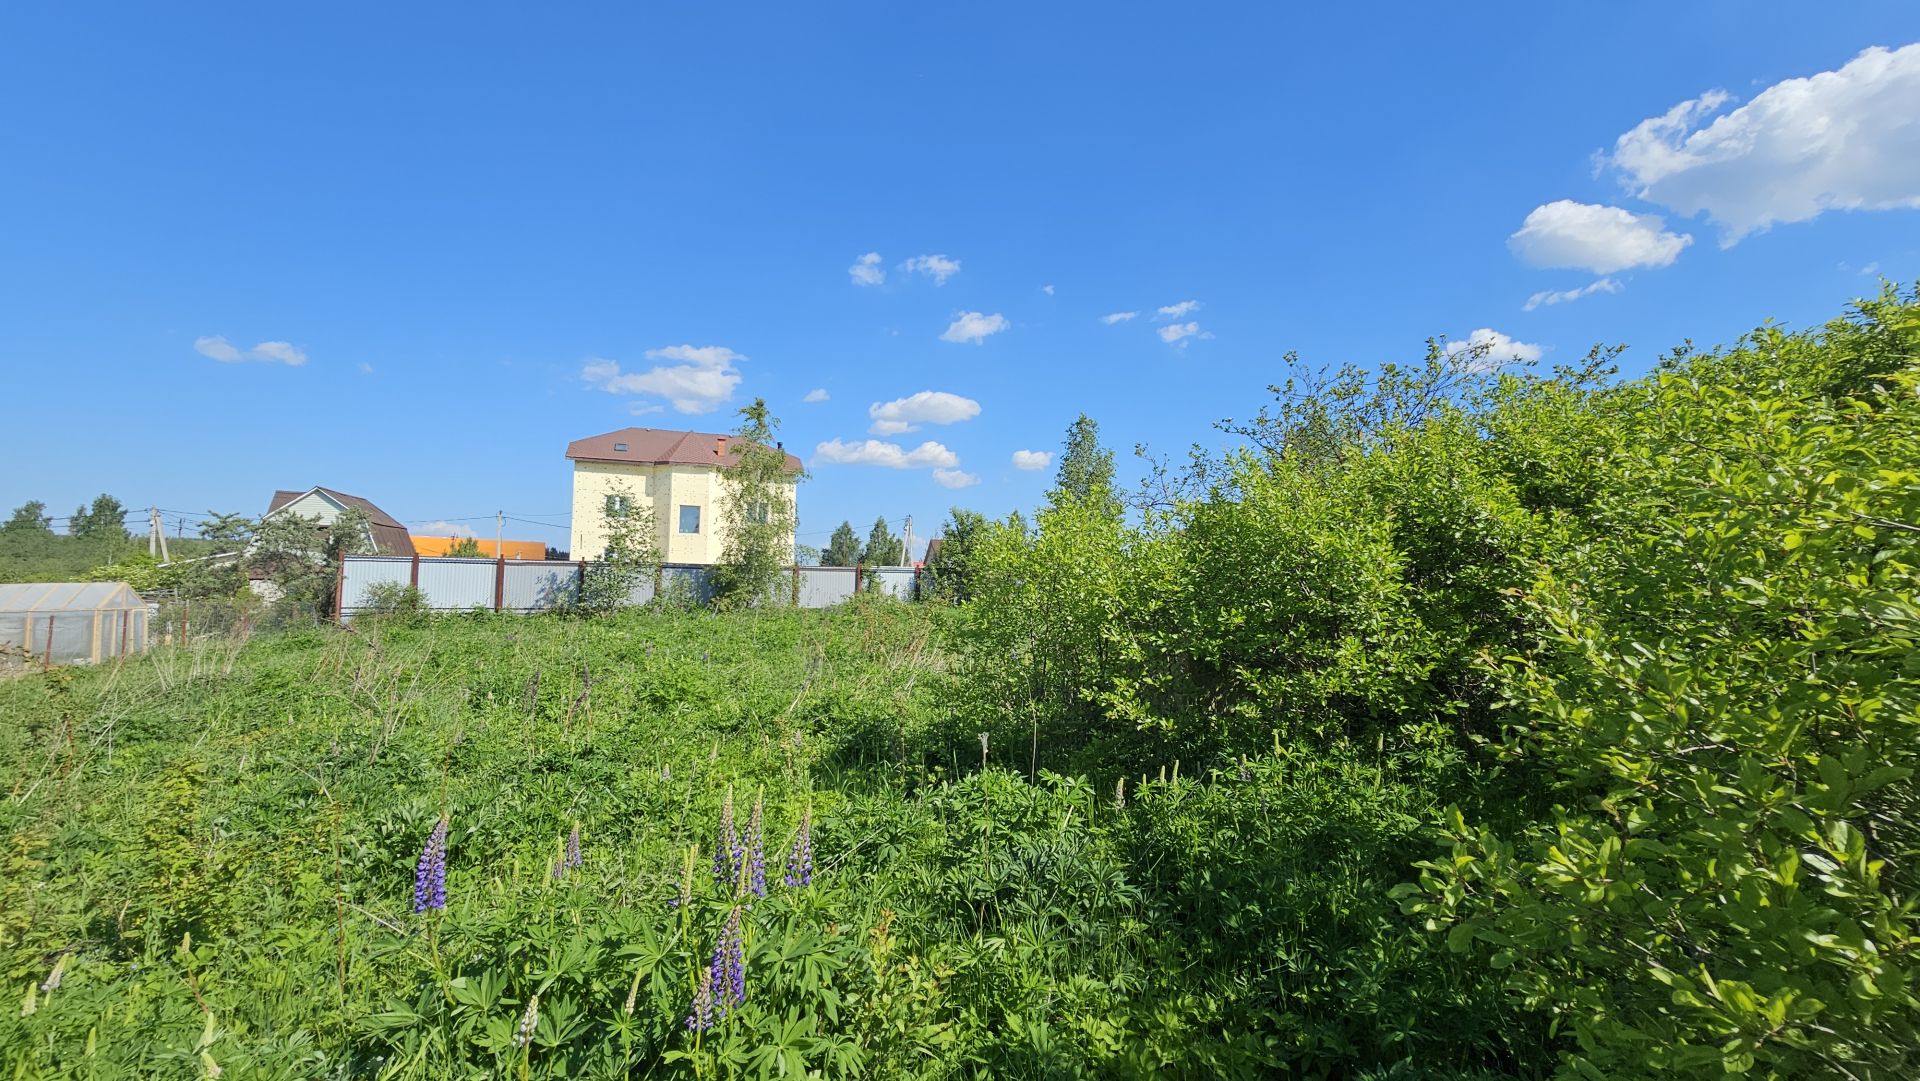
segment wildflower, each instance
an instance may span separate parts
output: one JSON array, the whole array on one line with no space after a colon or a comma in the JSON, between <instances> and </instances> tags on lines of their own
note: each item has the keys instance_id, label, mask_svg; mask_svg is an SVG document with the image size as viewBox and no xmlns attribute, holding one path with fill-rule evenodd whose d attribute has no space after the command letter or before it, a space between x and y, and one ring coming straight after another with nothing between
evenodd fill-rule
<instances>
[{"instance_id":1,"label":"wildflower","mask_svg":"<svg viewBox=\"0 0 1920 1081\"><path fill-rule=\"evenodd\" d=\"M810 803L803 813L799 828L786 862L785 884L790 887L805 887L810 884L812 869L812 852L811 835L812 811Z\"/></svg>"},{"instance_id":2,"label":"wildflower","mask_svg":"<svg viewBox=\"0 0 1920 1081\"><path fill-rule=\"evenodd\" d=\"M758 795L750 815L745 842L746 867L742 882L735 887L737 893L742 889L749 891L756 897L766 897L765 866L763 831L763 797Z\"/></svg>"},{"instance_id":3,"label":"wildflower","mask_svg":"<svg viewBox=\"0 0 1920 1081\"><path fill-rule=\"evenodd\" d=\"M575 822L573 826L567 843L563 866L569 869L582 867L583 863L581 847L581 831L579 823Z\"/></svg>"},{"instance_id":4,"label":"wildflower","mask_svg":"<svg viewBox=\"0 0 1920 1081\"><path fill-rule=\"evenodd\" d=\"M697 1032L708 1030L713 1026L715 1019L714 985L715 973L713 966L706 966L697 986L690 1013L685 1022L686 1029Z\"/></svg>"},{"instance_id":5,"label":"wildflower","mask_svg":"<svg viewBox=\"0 0 1920 1081\"><path fill-rule=\"evenodd\" d=\"M624 1013L628 1016L632 1016L635 1006L643 969L637 969L630 987L629 993L624 1003Z\"/></svg>"},{"instance_id":6,"label":"wildflower","mask_svg":"<svg viewBox=\"0 0 1920 1081\"><path fill-rule=\"evenodd\" d=\"M697 845L689 845L685 856L685 866L678 897L670 901L670 908L683 911L691 901L695 866L697 859Z\"/></svg>"},{"instance_id":7,"label":"wildflower","mask_svg":"<svg viewBox=\"0 0 1920 1081\"><path fill-rule=\"evenodd\" d=\"M1238 780L1244 783L1252 781L1251 775L1246 758L1242 756L1239 763Z\"/></svg>"},{"instance_id":8,"label":"wildflower","mask_svg":"<svg viewBox=\"0 0 1920 1081\"><path fill-rule=\"evenodd\" d=\"M524 1048L531 1043L538 1023L538 1009L539 995L537 992L530 998L515 1035L515 1046Z\"/></svg>"},{"instance_id":9,"label":"wildflower","mask_svg":"<svg viewBox=\"0 0 1920 1081\"><path fill-rule=\"evenodd\" d=\"M709 971L711 987L710 995L717 1017L723 1021L734 1006L746 1000L743 933L741 927L741 908L735 907L716 942Z\"/></svg>"},{"instance_id":10,"label":"wildflower","mask_svg":"<svg viewBox=\"0 0 1920 1081\"><path fill-rule=\"evenodd\" d=\"M39 987L42 992L50 994L59 988L62 982L70 953L62 953L58 958L49 974Z\"/></svg>"},{"instance_id":11,"label":"wildflower","mask_svg":"<svg viewBox=\"0 0 1920 1081\"><path fill-rule=\"evenodd\" d=\"M1115 810L1123 811L1126 807L1125 786L1125 779L1123 775L1116 782L1113 803Z\"/></svg>"},{"instance_id":12,"label":"wildflower","mask_svg":"<svg viewBox=\"0 0 1920 1081\"><path fill-rule=\"evenodd\" d=\"M717 883L724 888L734 885L738 876L740 865L740 836L735 827L732 791L730 787L722 806L721 817L714 855L714 875Z\"/></svg>"},{"instance_id":13,"label":"wildflower","mask_svg":"<svg viewBox=\"0 0 1920 1081\"><path fill-rule=\"evenodd\" d=\"M417 865L413 912L420 913L430 909L445 909L446 840L449 820L443 815L437 823L421 854Z\"/></svg>"}]
</instances>

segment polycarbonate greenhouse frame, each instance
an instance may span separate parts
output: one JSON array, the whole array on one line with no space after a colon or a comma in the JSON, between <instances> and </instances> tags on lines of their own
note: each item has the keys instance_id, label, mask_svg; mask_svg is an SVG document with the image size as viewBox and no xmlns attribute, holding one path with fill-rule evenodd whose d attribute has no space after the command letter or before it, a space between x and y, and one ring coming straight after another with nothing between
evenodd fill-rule
<instances>
[{"instance_id":1,"label":"polycarbonate greenhouse frame","mask_svg":"<svg viewBox=\"0 0 1920 1081\"><path fill-rule=\"evenodd\" d=\"M147 651L149 607L126 583L116 582L0 584L0 641L13 663L66 664L100 662Z\"/></svg>"}]
</instances>

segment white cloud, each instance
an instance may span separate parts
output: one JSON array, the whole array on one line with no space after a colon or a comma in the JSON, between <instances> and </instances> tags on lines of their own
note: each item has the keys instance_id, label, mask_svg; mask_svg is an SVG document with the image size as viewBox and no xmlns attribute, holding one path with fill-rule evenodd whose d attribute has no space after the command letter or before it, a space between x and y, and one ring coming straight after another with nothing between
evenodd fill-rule
<instances>
[{"instance_id":1,"label":"white cloud","mask_svg":"<svg viewBox=\"0 0 1920 1081\"><path fill-rule=\"evenodd\" d=\"M1692 236L1666 231L1661 216L1636 214L1621 208L1562 199L1536 207L1508 241L1509 247L1522 260L1536 267L1583 268L1602 275L1638 266L1659 267L1669 266L1692 241Z\"/></svg>"},{"instance_id":2,"label":"white cloud","mask_svg":"<svg viewBox=\"0 0 1920 1081\"><path fill-rule=\"evenodd\" d=\"M666 399L679 413L692 414L712 412L730 399L741 378L735 363L748 358L726 347L678 345L647 351L648 359L680 362L672 365L660 365L643 372L622 372L616 361L595 358L583 365L582 379L611 394L645 394ZM657 411L657 407L647 408L635 406L636 413Z\"/></svg>"},{"instance_id":3,"label":"white cloud","mask_svg":"<svg viewBox=\"0 0 1920 1081\"><path fill-rule=\"evenodd\" d=\"M359 362L356 366L359 371L363 374L368 375L374 374L375 370L373 366L366 362Z\"/></svg>"},{"instance_id":4,"label":"white cloud","mask_svg":"<svg viewBox=\"0 0 1920 1081\"><path fill-rule=\"evenodd\" d=\"M1517 341L1505 334L1488 328L1475 329L1464 341L1448 341L1445 346L1445 353L1450 356L1464 353L1469 354L1467 368L1474 371L1492 371L1511 363L1538 361L1543 353L1543 348L1536 344Z\"/></svg>"},{"instance_id":5,"label":"white cloud","mask_svg":"<svg viewBox=\"0 0 1920 1081\"><path fill-rule=\"evenodd\" d=\"M1170 324L1158 328L1157 333L1163 342L1184 346L1188 338L1211 338L1213 334L1202 330L1197 322L1191 321L1183 324Z\"/></svg>"},{"instance_id":6,"label":"white cloud","mask_svg":"<svg viewBox=\"0 0 1920 1081\"><path fill-rule=\"evenodd\" d=\"M466 524L443 521L434 521L413 526L411 531L423 536L477 537L478 533L474 528Z\"/></svg>"},{"instance_id":7,"label":"white cloud","mask_svg":"<svg viewBox=\"0 0 1920 1081\"><path fill-rule=\"evenodd\" d=\"M855 285L872 286L883 284L885 280L885 270L880 266L882 258L878 252L869 252L859 257L848 269L851 280Z\"/></svg>"},{"instance_id":8,"label":"white cloud","mask_svg":"<svg viewBox=\"0 0 1920 1081\"><path fill-rule=\"evenodd\" d=\"M1613 278L1601 278L1585 286L1567 290L1555 291L1543 291L1532 294L1524 305L1522 310L1531 311L1543 305L1550 306L1577 300L1596 293L1605 293L1612 294L1620 292L1624 287Z\"/></svg>"},{"instance_id":9,"label":"white cloud","mask_svg":"<svg viewBox=\"0 0 1920 1081\"><path fill-rule=\"evenodd\" d=\"M923 273L932 277L936 285L943 285L948 278L961 271L961 262L938 254L927 254L909 258L900 265L899 269L905 273Z\"/></svg>"},{"instance_id":10,"label":"white cloud","mask_svg":"<svg viewBox=\"0 0 1920 1081\"><path fill-rule=\"evenodd\" d=\"M807 393L802 399L803 403L812 404L828 401L830 396L824 388L815 388Z\"/></svg>"},{"instance_id":11,"label":"white cloud","mask_svg":"<svg viewBox=\"0 0 1920 1081\"><path fill-rule=\"evenodd\" d=\"M815 452L817 457L831 463L867 465L898 469L932 468L953 469L959 465L958 457L941 443L927 440L909 452L898 444L871 439L857 442L844 442L836 438L817 444Z\"/></svg>"},{"instance_id":12,"label":"white cloud","mask_svg":"<svg viewBox=\"0 0 1920 1081\"><path fill-rule=\"evenodd\" d=\"M958 489L968 487L979 483L980 478L976 475L955 469L935 469L932 473L933 479L942 486L951 489Z\"/></svg>"},{"instance_id":13,"label":"white cloud","mask_svg":"<svg viewBox=\"0 0 1920 1081\"><path fill-rule=\"evenodd\" d=\"M1051 284L1042 285L1042 292L1051 297L1055 294L1055 287Z\"/></svg>"},{"instance_id":14,"label":"white cloud","mask_svg":"<svg viewBox=\"0 0 1920 1081\"><path fill-rule=\"evenodd\" d=\"M1880 269L1880 264L1876 261L1867 264L1861 268L1858 273L1865 276L1870 276L1878 274Z\"/></svg>"},{"instance_id":15,"label":"white cloud","mask_svg":"<svg viewBox=\"0 0 1920 1081\"><path fill-rule=\"evenodd\" d=\"M979 344L988 336L1003 331L1009 327L1009 321L1002 315L997 313L989 315L974 311L960 312L940 338L945 341L961 343L970 342Z\"/></svg>"},{"instance_id":16,"label":"white cloud","mask_svg":"<svg viewBox=\"0 0 1920 1081\"><path fill-rule=\"evenodd\" d=\"M1157 317L1172 319L1177 319L1196 310L1201 306L1200 302L1193 300L1188 300L1157 308Z\"/></svg>"},{"instance_id":17,"label":"white cloud","mask_svg":"<svg viewBox=\"0 0 1920 1081\"><path fill-rule=\"evenodd\" d=\"M1026 471L1035 471L1045 469L1050 463L1053 456L1051 452L1021 449L1012 453L1011 460L1015 468Z\"/></svg>"},{"instance_id":18,"label":"white cloud","mask_svg":"<svg viewBox=\"0 0 1920 1081\"><path fill-rule=\"evenodd\" d=\"M1136 310L1111 313L1100 318L1106 325L1111 325L1132 320L1139 314Z\"/></svg>"},{"instance_id":19,"label":"white cloud","mask_svg":"<svg viewBox=\"0 0 1920 1081\"><path fill-rule=\"evenodd\" d=\"M870 405L869 416L874 422L870 429L871 434L888 435L917 431L920 424L927 423L945 425L972 419L980 413L980 404L976 401L949 392L920 391L910 397Z\"/></svg>"},{"instance_id":20,"label":"white cloud","mask_svg":"<svg viewBox=\"0 0 1920 1081\"><path fill-rule=\"evenodd\" d=\"M309 358L305 352L285 341L266 341L258 343L248 350L242 351L221 335L198 337L193 344L196 351L212 359L225 363L233 363L247 361L258 361L284 364L290 366L300 366L305 364Z\"/></svg>"},{"instance_id":21,"label":"white cloud","mask_svg":"<svg viewBox=\"0 0 1920 1081\"><path fill-rule=\"evenodd\" d=\"M1617 170L1624 185L1639 197L1687 215L1704 212L1720 227L1723 247L1777 223L1809 220L1828 210L1878 210L1920 207L1920 91L1920 42L1897 49L1870 47L1836 70L1777 82L1743 105L1716 116L1733 98L1714 90L1646 120L1620 136L1605 163Z\"/></svg>"}]
</instances>

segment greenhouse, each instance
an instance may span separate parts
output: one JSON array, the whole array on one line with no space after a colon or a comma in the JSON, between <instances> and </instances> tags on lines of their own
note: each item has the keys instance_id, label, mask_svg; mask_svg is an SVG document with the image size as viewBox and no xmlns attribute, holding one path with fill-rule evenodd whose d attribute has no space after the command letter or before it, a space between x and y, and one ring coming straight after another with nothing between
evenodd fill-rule
<instances>
[{"instance_id":1,"label":"greenhouse","mask_svg":"<svg viewBox=\"0 0 1920 1081\"><path fill-rule=\"evenodd\" d=\"M97 662L144 652L147 648L148 608L130 586L121 582L0 584L0 654L6 663L68 664Z\"/></svg>"}]
</instances>

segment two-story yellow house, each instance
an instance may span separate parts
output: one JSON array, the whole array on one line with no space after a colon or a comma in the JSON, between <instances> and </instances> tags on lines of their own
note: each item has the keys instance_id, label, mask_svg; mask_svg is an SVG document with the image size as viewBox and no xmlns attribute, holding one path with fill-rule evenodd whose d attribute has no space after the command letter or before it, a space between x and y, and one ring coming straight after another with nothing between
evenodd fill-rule
<instances>
[{"instance_id":1,"label":"two-story yellow house","mask_svg":"<svg viewBox=\"0 0 1920 1081\"><path fill-rule=\"evenodd\" d=\"M669 563L710 564L719 562L725 549L725 486L720 470L737 460L730 445L736 439L724 434L639 428L628 428L571 442L565 455L573 464L573 490L570 556L576 559L598 559L606 549L608 497L623 487L634 504L623 512L649 515L662 560ZM787 471L796 477L802 468L799 458L787 454ZM789 481L788 498L793 500L796 488Z\"/></svg>"}]
</instances>

